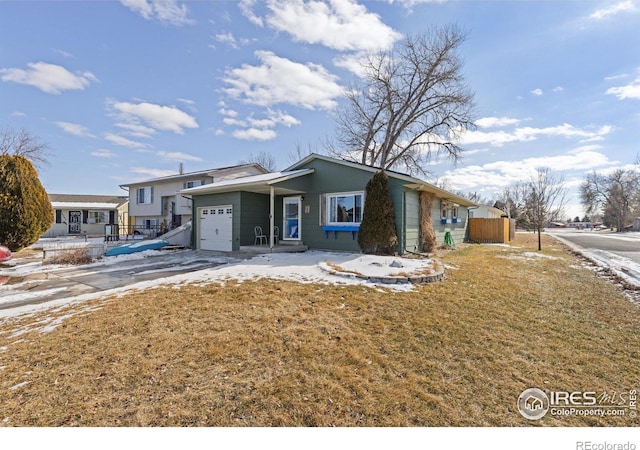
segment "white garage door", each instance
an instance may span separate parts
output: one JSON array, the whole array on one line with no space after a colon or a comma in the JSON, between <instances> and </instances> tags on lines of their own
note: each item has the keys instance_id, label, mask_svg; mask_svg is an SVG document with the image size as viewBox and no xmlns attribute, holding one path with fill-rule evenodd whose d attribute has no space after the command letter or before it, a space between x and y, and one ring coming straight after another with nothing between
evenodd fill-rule
<instances>
[{"instance_id":1,"label":"white garage door","mask_svg":"<svg viewBox=\"0 0 640 450\"><path fill-rule=\"evenodd\" d=\"M199 215L200 221L199 225L200 245L200 249L206 250L225 251L232 251L232 222L233 210L231 205L223 205L203 208L199 208Z\"/></svg>"}]
</instances>

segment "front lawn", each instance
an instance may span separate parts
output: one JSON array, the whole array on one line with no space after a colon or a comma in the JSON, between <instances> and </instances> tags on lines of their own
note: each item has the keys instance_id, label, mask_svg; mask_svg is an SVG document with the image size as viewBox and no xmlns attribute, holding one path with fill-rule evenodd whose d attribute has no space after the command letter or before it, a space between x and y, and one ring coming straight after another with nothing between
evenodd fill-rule
<instances>
[{"instance_id":1,"label":"front lawn","mask_svg":"<svg viewBox=\"0 0 640 450\"><path fill-rule=\"evenodd\" d=\"M545 239L542 253L537 252L535 235L519 234L512 246L466 245L441 257L446 269L446 281L416 287L413 292L392 292L379 288L269 281L166 287L73 306L55 313L66 317L54 331L43 333L37 328L38 316L0 321L0 424L8 426L541 426L635 426L638 420L627 417L557 417L549 414L539 421L530 421L519 415L516 402L523 389L534 387L551 391L590 391L616 393L639 388L640 311L610 282L596 276L550 237ZM17 336L8 331L20 328L31 330Z\"/></svg>"}]
</instances>

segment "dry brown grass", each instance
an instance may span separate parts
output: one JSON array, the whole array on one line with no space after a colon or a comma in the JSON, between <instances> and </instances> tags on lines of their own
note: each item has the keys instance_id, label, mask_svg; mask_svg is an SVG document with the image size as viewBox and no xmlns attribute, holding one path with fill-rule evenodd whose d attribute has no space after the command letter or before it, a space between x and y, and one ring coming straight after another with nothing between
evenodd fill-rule
<instances>
[{"instance_id":1,"label":"dry brown grass","mask_svg":"<svg viewBox=\"0 0 640 450\"><path fill-rule=\"evenodd\" d=\"M38 320L34 318L0 324L0 367L0 423L12 426L561 426L637 426L628 418L557 418L549 415L537 422L526 421L516 410L517 396L527 387L555 390L621 390L639 386L639 308L629 303L613 285L574 265L576 260L554 241L544 242L544 253L559 259L512 259L536 247L533 235L518 235L515 248L469 245L443 255L443 263L448 266L446 282L421 285L412 293L392 293L364 287L327 286L269 281L159 289L98 302L103 308L66 319L60 327L45 335L35 331L14 338L1 331ZM12 391L10 387L29 381Z\"/></svg>"}]
</instances>

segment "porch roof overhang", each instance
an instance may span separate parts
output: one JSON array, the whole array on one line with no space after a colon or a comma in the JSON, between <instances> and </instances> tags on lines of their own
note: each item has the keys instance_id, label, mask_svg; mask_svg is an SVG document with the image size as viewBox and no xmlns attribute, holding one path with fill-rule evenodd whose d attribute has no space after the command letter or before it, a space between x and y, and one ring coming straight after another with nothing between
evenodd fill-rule
<instances>
[{"instance_id":1,"label":"porch roof overhang","mask_svg":"<svg viewBox=\"0 0 640 450\"><path fill-rule=\"evenodd\" d=\"M314 169L302 169L296 170L270 173L222 181L182 190L178 193L190 196L243 191L270 195L273 189L275 195L284 195L298 193L302 193L302 191L281 187L278 184L288 180L308 175L314 172Z\"/></svg>"},{"instance_id":2,"label":"porch roof overhang","mask_svg":"<svg viewBox=\"0 0 640 450\"><path fill-rule=\"evenodd\" d=\"M470 207L471 206L479 206L475 203L465 198L452 193L443 189L441 189L433 185L425 183L411 183L403 185L405 188L414 190L419 191L423 191L428 192L443 200L462 206Z\"/></svg>"}]
</instances>

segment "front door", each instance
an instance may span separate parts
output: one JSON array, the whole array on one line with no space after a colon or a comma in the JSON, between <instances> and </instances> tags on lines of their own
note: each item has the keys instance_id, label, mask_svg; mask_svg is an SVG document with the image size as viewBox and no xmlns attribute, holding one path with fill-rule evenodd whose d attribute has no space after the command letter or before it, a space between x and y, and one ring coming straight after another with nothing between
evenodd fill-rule
<instances>
[{"instance_id":1,"label":"front door","mask_svg":"<svg viewBox=\"0 0 640 450\"><path fill-rule=\"evenodd\" d=\"M301 208L301 196L295 197L285 197L283 200L283 240L301 240L301 218L300 214Z\"/></svg>"},{"instance_id":2,"label":"front door","mask_svg":"<svg viewBox=\"0 0 640 450\"><path fill-rule=\"evenodd\" d=\"M81 228L82 212L80 211L69 211L69 234L78 234L81 232Z\"/></svg>"}]
</instances>

